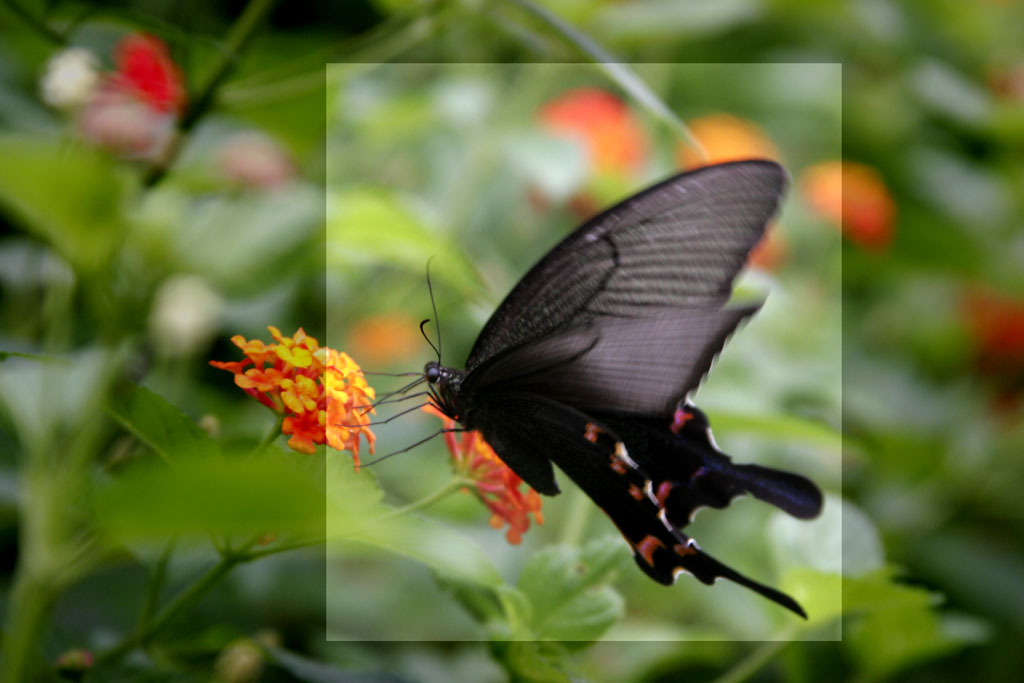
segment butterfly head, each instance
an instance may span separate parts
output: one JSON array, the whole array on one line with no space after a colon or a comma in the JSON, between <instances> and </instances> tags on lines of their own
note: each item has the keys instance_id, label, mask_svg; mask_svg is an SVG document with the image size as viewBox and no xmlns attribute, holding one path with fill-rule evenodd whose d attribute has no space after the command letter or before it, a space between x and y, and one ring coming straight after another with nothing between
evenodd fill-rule
<instances>
[{"instance_id":1,"label":"butterfly head","mask_svg":"<svg viewBox=\"0 0 1024 683\"><path fill-rule=\"evenodd\" d=\"M457 369L445 366L436 361L430 361L425 365L424 374L430 386L430 391L433 399L439 409L454 419L459 412L456 406L459 404L458 398L463 378L465 373Z\"/></svg>"}]
</instances>

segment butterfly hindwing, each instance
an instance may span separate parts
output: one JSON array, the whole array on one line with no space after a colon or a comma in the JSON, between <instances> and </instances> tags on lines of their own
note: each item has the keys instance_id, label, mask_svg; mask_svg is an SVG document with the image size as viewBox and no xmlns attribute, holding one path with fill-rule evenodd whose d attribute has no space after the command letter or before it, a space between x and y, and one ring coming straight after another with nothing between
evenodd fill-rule
<instances>
[{"instance_id":1,"label":"butterfly hindwing","mask_svg":"<svg viewBox=\"0 0 1024 683\"><path fill-rule=\"evenodd\" d=\"M498 354L554 332L603 318L650 317L648 309L669 307L707 309L717 308L729 297L732 282L775 212L786 183L786 173L778 164L768 161L743 161L714 165L677 175L633 196L593 218L559 243L521 279L486 323L466 362L467 373Z\"/></svg>"},{"instance_id":2,"label":"butterfly hindwing","mask_svg":"<svg viewBox=\"0 0 1024 683\"><path fill-rule=\"evenodd\" d=\"M651 462L650 467L665 466L679 461L678 454L683 453L695 454L704 462L704 475L699 481L713 481L713 474L727 474L729 485L721 493L731 496L747 493L800 519L810 519L819 515L823 502L821 491L809 479L796 474L754 464L736 464L716 446L707 416L698 408L687 401L675 413L669 429L670 449L677 457L664 461ZM677 522L682 517L670 507L670 518ZM657 420L647 420L646 424L654 429L661 427ZM724 507L708 503L712 507Z\"/></svg>"},{"instance_id":3,"label":"butterfly hindwing","mask_svg":"<svg viewBox=\"0 0 1024 683\"><path fill-rule=\"evenodd\" d=\"M721 453L710 454L680 447L680 437L671 433L667 422L661 427L626 416L607 415L604 421L552 400L524 393L498 392L480 394L477 412L469 414L469 427L480 429L497 454L528 484L535 478L534 461L538 452L546 453L613 521L628 543L638 567L661 584L670 585L684 571L709 584L723 577L752 589L803 616L803 612L791 598L745 576L709 556L681 530L698 506L725 507L734 496L746 491L741 483L732 479L730 458Z\"/></svg>"}]
</instances>

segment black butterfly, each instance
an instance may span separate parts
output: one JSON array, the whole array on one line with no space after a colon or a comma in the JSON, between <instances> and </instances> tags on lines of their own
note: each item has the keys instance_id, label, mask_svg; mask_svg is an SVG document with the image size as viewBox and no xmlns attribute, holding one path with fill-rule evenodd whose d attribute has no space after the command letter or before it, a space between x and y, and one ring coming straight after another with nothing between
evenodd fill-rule
<instances>
[{"instance_id":1,"label":"black butterfly","mask_svg":"<svg viewBox=\"0 0 1024 683\"><path fill-rule=\"evenodd\" d=\"M806 618L804 611L791 597L741 575L703 552L695 541L681 532L701 505L724 509L737 494L749 493L801 519L819 514L823 499L817 487L804 477L755 465L736 465L714 445L706 416L688 400L739 323L757 311L760 305L726 307L734 280L776 210L786 184L786 171L770 161L742 161L705 167L669 178L601 213L568 236L533 267L498 307L476 340L463 371L430 361L424 369L432 400L441 411L470 430L478 430L507 465L540 494L557 495L553 462L603 509L625 537L641 570L667 586L684 570L708 585L721 576L743 585Z\"/></svg>"}]
</instances>

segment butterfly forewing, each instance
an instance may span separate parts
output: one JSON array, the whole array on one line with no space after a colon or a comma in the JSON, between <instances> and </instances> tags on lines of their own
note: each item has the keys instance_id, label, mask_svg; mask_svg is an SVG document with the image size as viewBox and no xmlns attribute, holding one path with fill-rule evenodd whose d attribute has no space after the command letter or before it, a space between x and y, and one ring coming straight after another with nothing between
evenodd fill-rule
<instances>
[{"instance_id":1,"label":"butterfly forewing","mask_svg":"<svg viewBox=\"0 0 1024 683\"><path fill-rule=\"evenodd\" d=\"M771 161L742 161L706 167L675 176L632 197L593 218L558 244L516 285L488 321L470 353L465 369L470 372L498 353L559 330L589 322L601 317L644 317L646 308L716 308L728 298L732 282L778 206L787 178L783 168Z\"/></svg>"},{"instance_id":2,"label":"butterfly forewing","mask_svg":"<svg viewBox=\"0 0 1024 683\"><path fill-rule=\"evenodd\" d=\"M505 390L525 391L565 403L582 410L609 411L648 416L671 416L680 398L698 386L728 337L740 322L757 311L759 305L715 310L685 309L652 309L650 318L607 318L555 333L502 353L486 362L466 378L464 389L472 392L484 387L500 387Z\"/></svg>"}]
</instances>

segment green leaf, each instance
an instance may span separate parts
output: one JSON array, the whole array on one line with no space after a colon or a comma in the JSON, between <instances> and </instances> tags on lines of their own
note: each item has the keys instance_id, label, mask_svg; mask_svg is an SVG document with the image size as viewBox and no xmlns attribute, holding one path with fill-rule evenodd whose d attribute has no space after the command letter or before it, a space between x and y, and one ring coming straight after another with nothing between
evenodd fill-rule
<instances>
[{"instance_id":1,"label":"green leaf","mask_svg":"<svg viewBox=\"0 0 1024 683\"><path fill-rule=\"evenodd\" d=\"M862 576L843 578L843 603L845 612L873 612L883 610L900 610L905 611L929 609L937 604L941 599L939 595L922 588L902 584L893 580L897 570L889 567Z\"/></svg>"},{"instance_id":2,"label":"green leaf","mask_svg":"<svg viewBox=\"0 0 1024 683\"><path fill-rule=\"evenodd\" d=\"M715 429L724 432L749 432L787 442L797 441L829 450L836 453L842 452L843 442L843 435L825 424L791 416L744 413L733 413L715 410L708 410L708 416Z\"/></svg>"},{"instance_id":3,"label":"green leaf","mask_svg":"<svg viewBox=\"0 0 1024 683\"><path fill-rule=\"evenodd\" d=\"M175 534L242 533L254 534L266 532L291 533L301 537L322 534L324 520L322 478L308 466L307 456L272 451L258 456L238 457L202 456L175 458L172 465L153 461L139 464L97 488L95 501L99 526L118 541L129 541L162 538Z\"/></svg>"},{"instance_id":4,"label":"green leaf","mask_svg":"<svg viewBox=\"0 0 1024 683\"><path fill-rule=\"evenodd\" d=\"M923 610L932 608L939 599L938 595L923 589L899 583L893 580L895 569L885 568L859 576L843 577L839 573L806 568L791 568L784 573L780 588L799 602L806 609L810 623L821 623L843 615L871 614L881 610Z\"/></svg>"},{"instance_id":5,"label":"green leaf","mask_svg":"<svg viewBox=\"0 0 1024 683\"><path fill-rule=\"evenodd\" d=\"M68 364L69 360L60 357L40 354L33 354L21 352L0 351L0 362L3 362L10 358L18 358L49 363L57 363Z\"/></svg>"},{"instance_id":6,"label":"green leaf","mask_svg":"<svg viewBox=\"0 0 1024 683\"><path fill-rule=\"evenodd\" d=\"M221 454L218 444L188 416L154 392L142 386L125 383L111 395L106 406L108 413L143 442L155 451L166 461L173 462L180 458L193 457L200 459L210 459Z\"/></svg>"},{"instance_id":7,"label":"green leaf","mask_svg":"<svg viewBox=\"0 0 1024 683\"><path fill-rule=\"evenodd\" d=\"M266 650L272 662L299 680L309 683L399 683L402 679L390 674L356 673L345 671L334 667L302 656L284 649L271 647Z\"/></svg>"},{"instance_id":8,"label":"green leaf","mask_svg":"<svg viewBox=\"0 0 1024 683\"><path fill-rule=\"evenodd\" d=\"M243 291L267 286L266 278L253 278L255 273L272 273L292 267L300 255L309 255L311 242L321 238L324 195L318 190L303 184L295 184L289 191L264 193L254 196L221 196L194 203L179 221L172 218L162 228L173 242L175 254L183 269L201 274L224 287ZM317 266L322 265L322 255L316 253ZM172 196L164 201L174 201Z\"/></svg>"},{"instance_id":9,"label":"green leaf","mask_svg":"<svg viewBox=\"0 0 1024 683\"><path fill-rule=\"evenodd\" d=\"M779 589L789 595L801 605L807 613L809 624L818 624L825 623L842 615L844 609L843 582L840 574L808 568L797 568L788 569L782 573Z\"/></svg>"},{"instance_id":10,"label":"green leaf","mask_svg":"<svg viewBox=\"0 0 1024 683\"><path fill-rule=\"evenodd\" d=\"M519 588L529 599L533 609L531 629L541 640L590 642L598 638L623 616L625 609L621 596L607 584L613 571L621 566L625 557L620 539L608 537L592 541L581 550L563 546L550 546L539 551L530 558L520 575Z\"/></svg>"},{"instance_id":11,"label":"green leaf","mask_svg":"<svg viewBox=\"0 0 1024 683\"><path fill-rule=\"evenodd\" d=\"M411 514L403 514L381 503L382 493L374 475L368 471L355 472L347 458L340 453L328 451L326 455L328 503L327 532L329 541L362 544L409 557L429 566L448 580L475 584L495 588L502 584L502 578L493 562L480 547L452 529Z\"/></svg>"},{"instance_id":12,"label":"green leaf","mask_svg":"<svg viewBox=\"0 0 1024 683\"><path fill-rule=\"evenodd\" d=\"M878 611L849 626L844 636L844 643L860 664L860 670L866 678L876 680L916 664L945 655L957 649L968 642L957 637L952 631L945 629L938 614L923 607L910 607L904 603L903 607Z\"/></svg>"},{"instance_id":13,"label":"green leaf","mask_svg":"<svg viewBox=\"0 0 1024 683\"><path fill-rule=\"evenodd\" d=\"M571 679L558 665L564 657L549 644L521 641L509 643L502 650L501 654L504 665L513 673L512 680L533 683L569 683Z\"/></svg>"},{"instance_id":14,"label":"green leaf","mask_svg":"<svg viewBox=\"0 0 1024 683\"><path fill-rule=\"evenodd\" d=\"M776 563L780 568L809 567L824 572L854 576L879 570L884 564L884 555L879 534L874 524L866 514L850 502L830 494L825 496L822 513L814 520L800 520L780 512L774 514L768 526Z\"/></svg>"},{"instance_id":15,"label":"green leaf","mask_svg":"<svg viewBox=\"0 0 1024 683\"><path fill-rule=\"evenodd\" d=\"M442 231L430 228L423 216L397 197L385 191L366 188L347 189L329 197L327 213L327 267L351 268L384 263L396 265L419 274L424 273L428 258L435 257L431 264L431 273L465 295L479 290L480 280L473 266L457 243L442 237Z\"/></svg>"},{"instance_id":16,"label":"green leaf","mask_svg":"<svg viewBox=\"0 0 1024 683\"><path fill-rule=\"evenodd\" d=\"M25 228L53 246L67 261L82 270L92 270L102 266L121 245L127 226L122 217L123 206L129 184L125 176L111 159L89 149L39 137L2 135L0 142L0 205Z\"/></svg>"},{"instance_id":17,"label":"green leaf","mask_svg":"<svg viewBox=\"0 0 1024 683\"><path fill-rule=\"evenodd\" d=\"M65 441L101 417L102 398L119 369L119 354L108 350L88 349L65 358L9 354L5 359L0 376L0 415L6 413L15 434L28 454L51 456L52 451L63 459L74 451Z\"/></svg>"}]
</instances>

